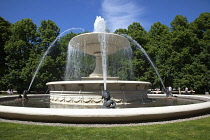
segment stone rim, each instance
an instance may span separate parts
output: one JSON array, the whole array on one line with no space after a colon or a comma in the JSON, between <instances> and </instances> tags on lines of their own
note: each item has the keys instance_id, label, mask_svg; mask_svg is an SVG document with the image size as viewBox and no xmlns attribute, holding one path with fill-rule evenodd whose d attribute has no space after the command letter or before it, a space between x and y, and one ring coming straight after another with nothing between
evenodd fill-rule
<instances>
[{"instance_id":1,"label":"stone rim","mask_svg":"<svg viewBox=\"0 0 210 140\"><path fill-rule=\"evenodd\" d=\"M4 106L0 105L0 117L4 118L15 119L35 121L52 122L57 122L80 123L120 123L137 122L157 120L173 118L190 115L197 114L210 110L210 97L206 97L193 95L177 95L178 97L189 98L194 98L206 101L206 102L194 104L186 105L175 106L157 107L153 107L149 108L147 107L143 108L111 109L63 109L41 108L19 107L8 106ZM151 95L154 96L165 96L164 94L162 95Z\"/></svg>"},{"instance_id":2,"label":"stone rim","mask_svg":"<svg viewBox=\"0 0 210 140\"><path fill-rule=\"evenodd\" d=\"M107 51L107 55L109 55L114 53L118 51L126 48L130 46L128 39L120 35L112 33L104 33L92 32L90 33L86 33L78 35L72 38L69 43L73 48L77 49L86 53L86 54L93 55L96 53L101 52L100 47L99 37L104 35L106 38L106 42L108 50Z\"/></svg>"}]
</instances>

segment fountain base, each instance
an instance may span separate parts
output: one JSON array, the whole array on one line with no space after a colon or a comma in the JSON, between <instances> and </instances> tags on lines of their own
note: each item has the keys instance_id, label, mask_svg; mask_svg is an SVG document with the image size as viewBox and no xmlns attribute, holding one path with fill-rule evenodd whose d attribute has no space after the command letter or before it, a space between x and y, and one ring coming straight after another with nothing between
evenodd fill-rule
<instances>
[{"instance_id":1,"label":"fountain base","mask_svg":"<svg viewBox=\"0 0 210 140\"><path fill-rule=\"evenodd\" d=\"M105 102L103 100L101 97L101 92L104 88L103 80L85 80L83 81L66 81L50 82L46 84L51 89L50 94L50 98L51 102L70 104L83 104L92 105L96 104L101 105ZM149 82L137 81L129 81L111 80L107 80L107 89L112 93L110 98L118 104L125 104L143 100L147 98L148 89L147 91L147 89L150 84Z\"/></svg>"}]
</instances>

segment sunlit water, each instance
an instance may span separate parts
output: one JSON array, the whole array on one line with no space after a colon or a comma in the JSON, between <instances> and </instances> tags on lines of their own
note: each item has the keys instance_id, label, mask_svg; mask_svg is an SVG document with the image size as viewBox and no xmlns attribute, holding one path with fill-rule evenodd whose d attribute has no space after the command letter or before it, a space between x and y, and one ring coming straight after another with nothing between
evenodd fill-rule
<instances>
[{"instance_id":1,"label":"sunlit water","mask_svg":"<svg viewBox=\"0 0 210 140\"><path fill-rule=\"evenodd\" d=\"M99 109L103 108L102 105L73 105L54 103L50 102L50 98L47 94L46 96L40 97L29 97L29 100L21 100L13 99L2 101L1 100L0 105L13 106L24 107L43 108L60 108L79 109ZM172 106L173 106L200 103L204 101L197 100L187 99L178 98L170 99L163 98L157 97L159 98L150 98L146 100L137 102L130 104L117 104L116 109L123 108L132 108L151 107Z\"/></svg>"},{"instance_id":2,"label":"sunlit water","mask_svg":"<svg viewBox=\"0 0 210 140\"><path fill-rule=\"evenodd\" d=\"M39 63L37 67L36 68L35 72L28 88L28 92L29 91L32 85L35 78L41 67L45 58L48 54L51 48L53 47L57 40L67 32L74 30L82 30L84 33L84 29L80 28L72 28L68 29L58 35L54 41L50 44L42 57L39 61Z\"/></svg>"},{"instance_id":3,"label":"sunlit water","mask_svg":"<svg viewBox=\"0 0 210 140\"><path fill-rule=\"evenodd\" d=\"M165 86L159 73L156 67L152 61L149 56L146 52L145 50L136 40L132 39L133 38L129 36L124 34L120 34L123 36L127 38L137 46L141 51L147 59L153 68L159 79L163 87L164 90L165 88Z\"/></svg>"}]
</instances>

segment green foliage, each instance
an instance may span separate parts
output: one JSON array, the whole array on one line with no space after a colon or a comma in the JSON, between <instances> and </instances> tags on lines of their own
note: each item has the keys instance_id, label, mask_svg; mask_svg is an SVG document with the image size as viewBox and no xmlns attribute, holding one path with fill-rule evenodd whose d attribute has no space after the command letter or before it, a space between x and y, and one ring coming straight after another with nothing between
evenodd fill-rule
<instances>
[{"instance_id":1,"label":"green foliage","mask_svg":"<svg viewBox=\"0 0 210 140\"><path fill-rule=\"evenodd\" d=\"M182 16L183 15L177 15L173 21L171 22L171 26L172 28L170 29L175 30L181 30L187 28L188 28L189 25L188 22L187 18Z\"/></svg>"},{"instance_id":2,"label":"green foliage","mask_svg":"<svg viewBox=\"0 0 210 140\"><path fill-rule=\"evenodd\" d=\"M194 20L196 21L193 21L190 25L192 26L190 26L197 35L198 38L201 39L205 36L205 32L209 31L210 29L210 21L209 23L210 19L210 13L206 12L207 13L201 13L199 17Z\"/></svg>"},{"instance_id":3,"label":"green foliage","mask_svg":"<svg viewBox=\"0 0 210 140\"><path fill-rule=\"evenodd\" d=\"M0 17L0 77L3 77L5 73L6 67L6 60L5 62L6 53L4 49L4 47L6 43L9 39L10 34L11 36L11 32L10 32L9 28L11 25L9 22L4 19L5 18ZM4 87L4 83L6 83L2 80L0 80L0 87Z\"/></svg>"},{"instance_id":4,"label":"green foliage","mask_svg":"<svg viewBox=\"0 0 210 140\"><path fill-rule=\"evenodd\" d=\"M4 75L4 84L11 88L18 87L24 87L25 85L19 83L23 83L23 79L21 79L22 72L22 68L24 68L25 67L27 62L30 57L30 53L33 52L33 49L36 45L37 35L36 30L37 26L33 23L31 19L24 19L22 20L17 22L11 25L10 30L11 34L8 41L7 42L4 47L4 49L6 53L6 57L5 57L7 68Z\"/></svg>"},{"instance_id":5,"label":"green foliage","mask_svg":"<svg viewBox=\"0 0 210 140\"><path fill-rule=\"evenodd\" d=\"M61 46L68 46L70 40L77 35L78 34L76 34L72 32L70 33L69 33L64 36L60 38L60 42ZM67 51L67 50L66 49L66 51Z\"/></svg>"},{"instance_id":6,"label":"green foliage","mask_svg":"<svg viewBox=\"0 0 210 140\"><path fill-rule=\"evenodd\" d=\"M114 33L119 34L128 34L128 30L126 29L117 29L117 31L116 29Z\"/></svg>"},{"instance_id":7,"label":"green foliage","mask_svg":"<svg viewBox=\"0 0 210 140\"><path fill-rule=\"evenodd\" d=\"M140 43L143 47L147 42L147 40L146 36L147 32L145 30L140 24L141 23L134 22L134 23L128 26L128 35L132 37L132 38L138 42L142 42Z\"/></svg>"},{"instance_id":8,"label":"green foliage","mask_svg":"<svg viewBox=\"0 0 210 140\"><path fill-rule=\"evenodd\" d=\"M39 26L38 31L40 35L40 47L43 47L44 48L44 52L50 45L50 43L52 43L55 38L59 35L60 30L54 22L50 20L46 21L47 20L42 20L41 23L40 28Z\"/></svg>"},{"instance_id":9,"label":"green foliage","mask_svg":"<svg viewBox=\"0 0 210 140\"><path fill-rule=\"evenodd\" d=\"M159 22L152 24L152 26L147 35L149 41L148 42L145 46L145 50L146 48L148 54L156 65L157 68L163 81L166 85L164 86L170 86L167 84L171 84L172 79L171 68L170 62L171 52L172 52L170 38L171 40L171 32L169 32L169 28L165 25L164 25ZM152 74L151 69L152 68L150 68L146 70L151 72L146 72L149 73L150 73L151 76L147 75L148 78L146 80L150 78L151 82L152 82L154 87L159 87L160 85L160 81L156 75L154 74Z\"/></svg>"},{"instance_id":10,"label":"green foliage","mask_svg":"<svg viewBox=\"0 0 210 140\"><path fill-rule=\"evenodd\" d=\"M133 69L135 77L135 78L132 79L141 80L145 80L145 78L141 76L147 71L147 68L149 65L145 58L143 54L137 46L134 45L136 44L131 43L131 45L133 52L133 60L132 65L133 63ZM130 36L140 44L144 47L146 44L148 40L147 39L146 32L142 26L138 23L134 22L134 23L128 26L128 35Z\"/></svg>"},{"instance_id":11,"label":"green foliage","mask_svg":"<svg viewBox=\"0 0 210 140\"><path fill-rule=\"evenodd\" d=\"M55 42L55 44L51 44L56 38L59 34L60 30L57 26L53 21L49 20L48 21L42 20L41 23L40 27L38 29L39 39L37 43L37 52L39 52L40 53L33 54L36 65L33 66L37 66L39 61L42 57L45 51L52 45L54 45L49 52L49 53L45 59L44 60L40 70L39 71L36 77L32 88L43 88L46 83L52 80L61 80L62 67L64 64L63 59L60 58L62 53L62 48L59 43ZM36 67L34 67L31 74L29 75L31 75L29 79L32 77L36 69ZM28 66L29 68L31 63L29 61ZM27 75L27 73L23 74L26 75Z\"/></svg>"}]
</instances>

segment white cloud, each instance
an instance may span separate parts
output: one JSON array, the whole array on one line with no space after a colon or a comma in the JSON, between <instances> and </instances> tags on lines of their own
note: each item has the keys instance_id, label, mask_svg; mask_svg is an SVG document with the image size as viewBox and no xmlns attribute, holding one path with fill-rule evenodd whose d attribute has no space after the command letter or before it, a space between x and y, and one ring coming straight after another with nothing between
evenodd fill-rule
<instances>
[{"instance_id":1,"label":"white cloud","mask_svg":"<svg viewBox=\"0 0 210 140\"><path fill-rule=\"evenodd\" d=\"M102 5L102 15L105 19L107 21L108 27L111 31L112 32L116 30L116 29L123 28L127 29L128 26L134 22L140 22L140 17L143 13L144 15L144 8L133 1L129 0L103 0ZM141 23L142 25L142 22Z\"/></svg>"}]
</instances>

